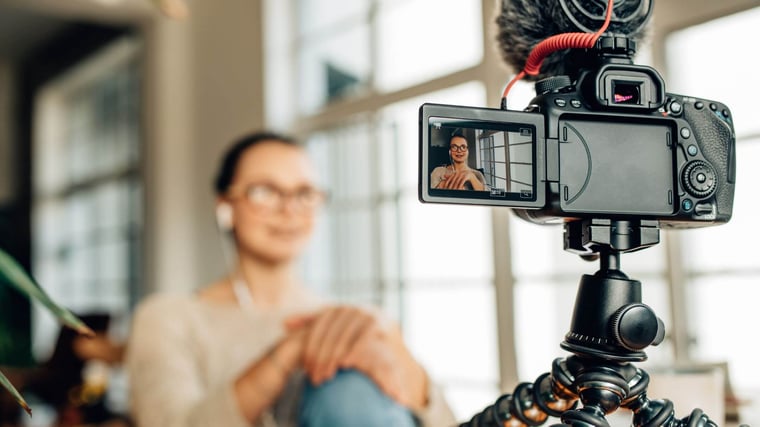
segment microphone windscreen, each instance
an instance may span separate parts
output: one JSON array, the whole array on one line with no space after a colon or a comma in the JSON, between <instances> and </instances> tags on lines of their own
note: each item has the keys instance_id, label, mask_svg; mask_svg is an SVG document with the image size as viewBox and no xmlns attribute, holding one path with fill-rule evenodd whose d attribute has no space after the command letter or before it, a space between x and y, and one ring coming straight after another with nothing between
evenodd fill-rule
<instances>
[{"instance_id":1,"label":"microphone windscreen","mask_svg":"<svg viewBox=\"0 0 760 427\"><path fill-rule=\"evenodd\" d=\"M603 24L608 0L503 0L496 20L497 28L497 39L503 59L516 72L522 70L533 47L545 39L553 35L571 32L596 32ZM644 25L648 20L652 7L651 0L614 0L612 20L605 34L623 35L635 40L642 38L644 34ZM538 80L549 76L568 73L567 67L569 50L562 50L551 54L545 58L539 76L526 76L526 80Z\"/></svg>"}]
</instances>

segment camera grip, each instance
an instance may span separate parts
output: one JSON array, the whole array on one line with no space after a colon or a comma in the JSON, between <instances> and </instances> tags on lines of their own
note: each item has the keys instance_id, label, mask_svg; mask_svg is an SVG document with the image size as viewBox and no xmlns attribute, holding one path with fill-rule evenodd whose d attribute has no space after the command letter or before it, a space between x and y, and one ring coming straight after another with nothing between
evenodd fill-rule
<instances>
[{"instance_id":1,"label":"camera grip","mask_svg":"<svg viewBox=\"0 0 760 427\"><path fill-rule=\"evenodd\" d=\"M717 174L717 189L715 193L717 208L716 219L720 221L728 221L731 217L734 194L735 178L735 135L731 120L731 115L727 107L719 103L710 101L699 101L692 103L684 103L684 118L691 126L694 139L706 160L714 167Z\"/></svg>"}]
</instances>

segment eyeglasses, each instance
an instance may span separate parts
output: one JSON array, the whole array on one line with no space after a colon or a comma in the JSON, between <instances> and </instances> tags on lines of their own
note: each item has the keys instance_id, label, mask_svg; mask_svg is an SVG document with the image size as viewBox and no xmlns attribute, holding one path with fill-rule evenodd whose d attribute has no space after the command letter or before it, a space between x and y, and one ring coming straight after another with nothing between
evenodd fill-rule
<instances>
[{"instance_id":1,"label":"eyeglasses","mask_svg":"<svg viewBox=\"0 0 760 427\"><path fill-rule=\"evenodd\" d=\"M285 191L269 184L251 184L245 188L244 194L245 198L250 205L260 209L272 211L283 206L289 200L293 202L298 211L311 211L319 207L325 202L327 195L323 190L308 186L302 187L292 191Z\"/></svg>"},{"instance_id":2,"label":"eyeglasses","mask_svg":"<svg viewBox=\"0 0 760 427\"><path fill-rule=\"evenodd\" d=\"M468 150L468 149L467 145L459 145L453 144L451 145L450 146L450 150L454 152L463 152Z\"/></svg>"}]
</instances>

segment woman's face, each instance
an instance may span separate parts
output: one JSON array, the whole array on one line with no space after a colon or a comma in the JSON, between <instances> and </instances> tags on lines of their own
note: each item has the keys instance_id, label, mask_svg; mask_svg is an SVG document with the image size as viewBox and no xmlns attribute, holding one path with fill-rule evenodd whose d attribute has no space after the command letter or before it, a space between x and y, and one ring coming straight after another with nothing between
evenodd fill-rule
<instances>
[{"instance_id":1,"label":"woman's face","mask_svg":"<svg viewBox=\"0 0 760 427\"><path fill-rule=\"evenodd\" d=\"M457 136L450 139L449 149L452 161L455 163L466 163L468 158L468 149L467 140L463 137Z\"/></svg>"},{"instance_id":2,"label":"woman's face","mask_svg":"<svg viewBox=\"0 0 760 427\"><path fill-rule=\"evenodd\" d=\"M301 253L312 233L317 208L322 200L322 193L316 188L316 173L305 153L301 148L276 141L264 141L245 150L239 159L227 196L233 210L233 230L240 255L246 254L271 263L280 263L292 261Z\"/></svg>"}]
</instances>

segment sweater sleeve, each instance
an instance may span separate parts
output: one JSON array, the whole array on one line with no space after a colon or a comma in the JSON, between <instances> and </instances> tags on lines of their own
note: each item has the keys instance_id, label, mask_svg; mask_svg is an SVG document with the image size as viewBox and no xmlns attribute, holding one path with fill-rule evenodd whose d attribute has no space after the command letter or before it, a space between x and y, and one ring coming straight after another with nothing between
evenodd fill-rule
<instances>
[{"instance_id":1,"label":"sweater sleeve","mask_svg":"<svg viewBox=\"0 0 760 427\"><path fill-rule=\"evenodd\" d=\"M429 182L430 188L437 188L441 181L446 171L446 166L438 166L431 172L430 183Z\"/></svg>"},{"instance_id":2,"label":"sweater sleeve","mask_svg":"<svg viewBox=\"0 0 760 427\"><path fill-rule=\"evenodd\" d=\"M187 304L180 299L163 297L146 299L135 312L126 355L126 368L129 378L131 411L139 427L196 427L216 425L231 427L250 427L238 408L232 382L223 384L217 389L208 389L201 376L199 360L204 350L197 347L201 345L193 338L192 323Z\"/></svg>"}]
</instances>

